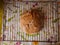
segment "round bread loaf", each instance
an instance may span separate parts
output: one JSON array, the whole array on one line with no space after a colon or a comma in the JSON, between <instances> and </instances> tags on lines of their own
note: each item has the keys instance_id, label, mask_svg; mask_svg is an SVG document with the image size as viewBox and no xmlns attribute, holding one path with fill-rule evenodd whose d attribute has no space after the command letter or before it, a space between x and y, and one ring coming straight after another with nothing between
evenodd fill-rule
<instances>
[{"instance_id":1,"label":"round bread loaf","mask_svg":"<svg viewBox=\"0 0 60 45\"><path fill-rule=\"evenodd\" d=\"M21 30L29 34L33 34L39 32L41 29L42 31L42 29L44 26L44 14L42 10L38 8L33 8L35 9L32 9L29 11L25 13L20 16L20 26Z\"/></svg>"}]
</instances>

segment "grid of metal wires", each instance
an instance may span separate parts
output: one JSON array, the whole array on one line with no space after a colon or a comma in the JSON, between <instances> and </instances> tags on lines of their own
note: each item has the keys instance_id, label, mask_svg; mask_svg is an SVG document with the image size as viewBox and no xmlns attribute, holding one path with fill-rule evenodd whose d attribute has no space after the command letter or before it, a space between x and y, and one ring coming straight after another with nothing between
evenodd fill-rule
<instances>
[{"instance_id":1,"label":"grid of metal wires","mask_svg":"<svg viewBox=\"0 0 60 45\"><path fill-rule=\"evenodd\" d=\"M38 34L38 36L36 36L36 37L35 36L30 36L28 35L27 37L26 34L22 32L22 33L20 32L19 23L18 23L19 22L19 16L21 15L19 14L20 12L19 10L22 9L23 10L25 2L26 3L26 1L23 1L23 2L15 2L14 5L12 5L12 3L5 3L6 5L4 6L4 16L6 16L6 19L3 19L3 40L8 41L10 40L11 41L12 40L12 41L31 41L32 42L32 41L39 41L39 42L49 42L48 38L47 38L48 36L46 35L43 36L46 37L44 41L42 36L42 33L41 34ZM45 8L48 8L46 9L47 13L46 13L46 16L48 16L48 18L50 17L53 17L49 20L47 19L48 22L46 23L47 25L46 25L46 28L43 30L48 31L46 32L48 34L50 28L50 25L53 25L53 28L51 32L52 34L55 34L55 32L53 30L55 30L58 33L58 23L52 23L51 21L53 21L53 19L55 20L57 18L59 17L57 16L57 2L56 1L28 1L29 4L29 6L26 7L31 8L32 7L32 3L38 3L40 5L40 7L43 7L45 9ZM57 41L60 39L58 38L58 34L57 34L57 37L55 38L55 40L53 40L53 42L56 42ZM14 15L13 15L13 11L16 9L18 10L17 13L14 13ZM8 18L12 17L13 18L12 16L16 17L13 19L12 20L10 19L8 20ZM12 28L13 25L11 26L11 24L14 24L15 27L16 28L16 30L15 29L13 30L14 27ZM8 31L7 32L5 31L6 30L6 26L9 26ZM16 32L19 32L20 35L18 36L16 35ZM14 40L13 35L17 37ZM43 6L43 4L48 4L46 6ZM17 22L15 22L17 18L18 21ZM4 38L5 36L4 35L6 34L6 38ZM11 22L7 22L7 20ZM13 30L12 33L11 30ZM56 26L55 28L54 26ZM22 38L24 38L23 40ZM27 40L26 38L28 38ZM50 41L52 41L51 39ZM14 9L13 6L14 6ZM22 11L23 12L23 11ZM15 15L15 16L14 15ZM44 26L45 26L45 25ZM11 33L10 33L11 32ZM37 34L36 34L37 35ZM35 37L35 38L34 37Z\"/></svg>"}]
</instances>

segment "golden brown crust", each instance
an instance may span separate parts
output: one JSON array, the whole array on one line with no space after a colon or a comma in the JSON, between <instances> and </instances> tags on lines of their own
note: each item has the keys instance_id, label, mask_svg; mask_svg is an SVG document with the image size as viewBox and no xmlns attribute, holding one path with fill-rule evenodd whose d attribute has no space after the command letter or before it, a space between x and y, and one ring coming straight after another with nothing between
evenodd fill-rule
<instances>
[{"instance_id":1,"label":"golden brown crust","mask_svg":"<svg viewBox=\"0 0 60 45\"><path fill-rule=\"evenodd\" d=\"M42 10L40 10L36 8L37 9L33 9L29 12L24 13L26 14L20 16L20 28L24 31L25 29L26 33L29 33L30 34L39 32L43 27L44 25L44 13L43 15Z\"/></svg>"}]
</instances>

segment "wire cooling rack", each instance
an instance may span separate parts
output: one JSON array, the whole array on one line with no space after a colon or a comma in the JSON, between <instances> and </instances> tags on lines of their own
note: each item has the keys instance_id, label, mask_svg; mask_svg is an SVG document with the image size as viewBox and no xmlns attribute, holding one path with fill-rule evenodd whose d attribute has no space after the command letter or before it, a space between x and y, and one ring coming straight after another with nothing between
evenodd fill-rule
<instances>
[{"instance_id":1,"label":"wire cooling rack","mask_svg":"<svg viewBox=\"0 0 60 45\"><path fill-rule=\"evenodd\" d=\"M3 18L3 40L7 41L11 40L9 41L32 41L30 42L34 41L45 42L49 42L50 41L54 42L58 41L59 38L57 37L59 36L58 33L58 22L55 21L58 19L57 12L57 2L55 1L23 1L21 2L17 1L15 2L11 2L5 3L4 10L4 17L6 18ZM19 21L20 17L20 16L23 12L23 11L28 10L33 7L39 7L43 9L44 11L45 13L46 11L45 18L46 16L45 20L47 21L43 22L46 24L44 24L44 28L38 33L31 35L25 33L21 31L20 26L20 21L19 23L20 19Z\"/></svg>"}]
</instances>

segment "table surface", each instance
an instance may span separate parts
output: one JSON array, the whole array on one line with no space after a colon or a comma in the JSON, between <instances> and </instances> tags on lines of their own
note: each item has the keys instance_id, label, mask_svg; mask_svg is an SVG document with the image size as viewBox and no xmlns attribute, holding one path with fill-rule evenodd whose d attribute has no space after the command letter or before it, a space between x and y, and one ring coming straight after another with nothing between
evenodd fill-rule
<instances>
[{"instance_id":1,"label":"table surface","mask_svg":"<svg viewBox=\"0 0 60 45\"><path fill-rule=\"evenodd\" d=\"M0 37L3 37L1 36L2 31L1 30L2 30L2 15L3 15L3 9L2 9L2 5L0 9ZM10 44L13 45L13 44L16 44L17 42L13 42L11 43L11 42L9 42L7 43L7 41L6 41L2 43L2 41L0 43L2 45L3 44L3 45L8 45L8 43ZM29 42L28 44L32 42ZM44 43L44 44L47 44L47 43ZM26 41L25 43L27 43ZM49 43L48 45L50 45ZM32 45L30 44L30 45ZM1 2L1 1L0 1ZM1 4L2 4L2 3ZM60 13L59 13L60 14ZM22 42L23 43L23 42ZM17 44L18 45L18 44ZM43 44L42 45L43 45Z\"/></svg>"}]
</instances>

